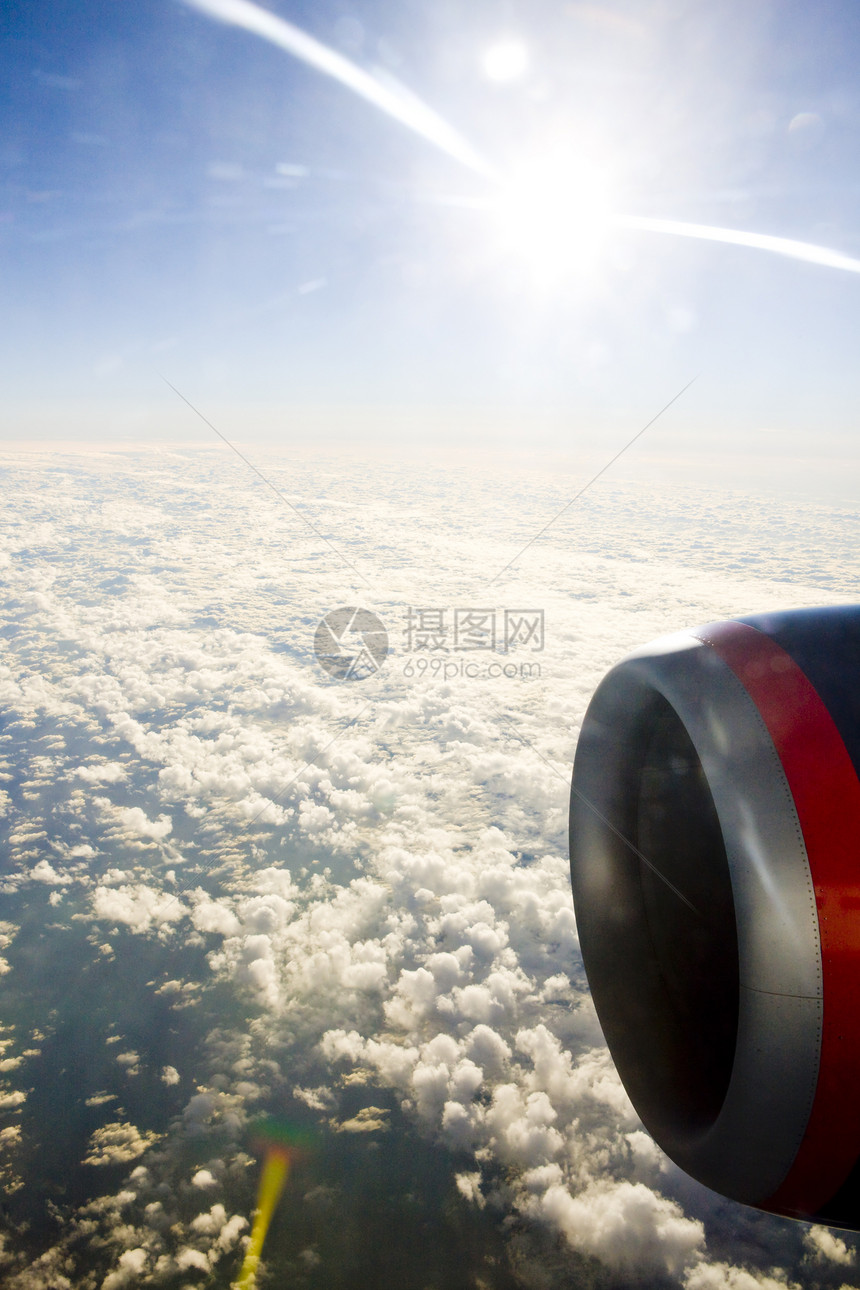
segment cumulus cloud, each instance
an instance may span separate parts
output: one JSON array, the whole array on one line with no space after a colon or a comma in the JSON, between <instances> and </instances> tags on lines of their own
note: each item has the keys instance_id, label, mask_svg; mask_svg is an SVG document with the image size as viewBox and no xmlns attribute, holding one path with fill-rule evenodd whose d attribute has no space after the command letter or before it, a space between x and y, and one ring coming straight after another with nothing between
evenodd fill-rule
<instances>
[{"instance_id":1,"label":"cumulus cloud","mask_svg":"<svg viewBox=\"0 0 860 1290\"><path fill-rule=\"evenodd\" d=\"M734 508L732 523L701 533L708 577L685 562L699 501L657 505L622 490L542 549L540 582L513 581L516 603L543 603L548 625L543 677L502 688L443 679L406 683L396 648L363 717L364 691L319 684L308 660L313 623L343 595L339 574L317 570L299 586L292 554L249 519L245 501L204 465L177 461L148 495L142 474L122 502L103 479L92 484L101 507L69 499L61 522L81 585L93 585L114 553L121 586L97 603L47 569L11 565L27 619L10 599L6 616L44 646L41 673L0 671L0 694L13 724L15 769L28 810L6 803L15 873L64 890L44 946L80 927L100 972L122 968L137 951L145 970L111 1037L120 1046L80 1095L90 1110L106 1102L116 1079L127 1101L150 1080L173 1118L161 1140L118 1117L90 1137L86 1164L130 1164L158 1144L123 1186L124 1200L98 1198L70 1218L50 1274L93 1279L79 1252L97 1231L110 1289L150 1278L198 1280L240 1239L248 1221L216 1204L192 1218L195 1203L241 1195L250 1214L256 1180L245 1138L249 1117L291 1103L354 1151L408 1130L456 1154L451 1190L467 1215L481 1207L564 1236L571 1251L600 1260L618 1279L667 1278L692 1290L787 1287L793 1274L771 1234L747 1269L709 1260L704 1238L705 1201L680 1200L664 1158L641 1128L609 1060L582 975L565 852L566 783L577 725L593 685L613 658L661 631L767 603L810 600L800 574L818 577L819 520L807 516L790 538L794 585L739 524L768 526L777 512ZM363 518L395 550L407 516L433 574L432 599L458 604L466 576L490 561L474 489L451 475L445 485L459 529L453 533L419 508L369 511ZM853 1253L840 1237L812 1228L803 1265L837 1274ZM415 603L414 569L393 574L390 631L399 649L397 604ZM179 1050L163 1046L189 998L204 1005L181 1013L192 1042ZM532 483L530 507L555 505L558 479ZM56 638L74 642L73 665L48 647ZM725 1248L732 1220L707 1212ZM164 529L174 511L194 533ZM211 498L217 523L199 509L199 496ZM158 1015L158 1043L142 1022ZM212 622L214 586L225 607ZM369 1105L353 1113L356 1086ZM158 490L176 489L166 510ZM502 706L521 740L497 716Z\"/></svg>"},{"instance_id":2,"label":"cumulus cloud","mask_svg":"<svg viewBox=\"0 0 860 1290\"><path fill-rule=\"evenodd\" d=\"M293 1096L314 1111L323 1112L332 1109L335 1104L335 1099L331 1090L324 1086L320 1086L313 1088L304 1088L296 1085L293 1089Z\"/></svg>"},{"instance_id":3,"label":"cumulus cloud","mask_svg":"<svg viewBox=\"0 0 860 1290\"><path fill-rule=\"evenodd\" d=\"M460 1194L465 1198L481 1208L485 1206L485 1199L481 1191L481 1175L479 1171L463 1172L455 1175L455 1183Z\"/></svg>"},{"instance_id":4,"label":"cumulus cloud","mask_svg":"<svg viewBox=\"0 0 860 1290\"><path fill-rule=\"evenodd\" d=\"M205 1253L192 1247L184 1247L178 1251L175 1257L176 1267L183 1271L193 1269L207 1273L210 1269L210 1263Z\"/></svg>"},{"instance_id":5,"label":"cumulus cloud","mask_svg":"<svg viewBox=\"0 0 860 1290\"><path fill-rule=\"evenodd\" d=\"M151 1132L141 1133L132 1123L117 1121L95 1130L90 1139L87 1154L83 1160L83 1164L96 1166L111 1165L125 1163L139 1157L151 1146L160 1140L161 1135Z\"/></svg>"},{"instance_id":6,"label":"cumulus cloud","mask_svg":"<svg viewBox=\"0 0 860 1290\"><path fill-rule=\"evenodd\" d=\"M117 813L119 821L128 831L141 837L159 840L167 836L172 831L172 820L167 814L160 814L157 820L150 820L140 807L119 808Z\"/></svg>"},{"instance_id":7,"label":"cumulus cloud","mask_svg":"<svg viewBox=\"0 0 860 1290\"><path fill-rule=\"evenodd\" d=\"M388 1119L388 1111L372 1106L368 1106L358 1111L355 1116L343 1121L332 1121L332 1126L336 1132L358 1134L378 1132L384 1132L389 1128Z\"/></svg>"},{"instance_id":8,"label":"cumulus cloud","mask_svg":"<svg viewBox=\"0 0 860 1290\"><path fill-rule=\"evenodd\" d=\"M810 1253L819 1260L845 1266L854 1264L856 1256L856 1250L848 1247L844 1239L835 1235L831 1230L820 1225L811 1225L804 1234L804 1241Z\"/></svg>"},{"instance_id":9,"label":"cumulus cloud","mask_svg":"<svg viewBox=\"0 0 860 1290\"><path fill-rule=\"evenodd\" d=\"M85 1099L85 1105L89 1107L95 1107L109 1103L116 1100L116 1095L105 1092L100 1092L90 1096Z\"/></svg>"},{"instance_id":10,"label":"cumulus cloud","mask_svg":"<svg viewBox=\"0 0 860 1290\"><path fill-rule=\"evenodd\" d=\"M780 1270L774 1270L773 1275L766 1272L751 1271L723 1263L699 1263L687 1273L683 1282L685 1290L802 1290L797 1282L787 1279Z\"/></svg>"},{"instance_id":11,"label":"cumulus cloud","mask_svg":"<svg viewBox=\"0 0 860 1290\"><path fill-rule=\"evenodd\" d=\"M119 1257L118 1264L115 1270L108 1274L102 1284L102 1290L120 1290L124 1287L138 1283L146 1268L148 1260L147 1251L141 1247L124 1251Z\"/></svg>"},{"instance_id":12,"label":"cumulus cloud","mask_svg":"<svg viewBox=\"0 0 860 1290\"><path fill-rule=\"evenodd\" d=\"M123 924L139 932L149 931L153 926L160 927L177 922L185 913L184 905L172 894L159 891L142 883L114 887L98 885L93 894L92 901L95 917L112 924Z\"/></svg>"},{"instance_id":13,"label":"cumulus cloud","mask_svg":"<svg viewBox=\"0 0 860 1290\"><path fill-rule=\"evenodd\" d=\"M127 778L127 768L117 763L105 763L85 765L78 767L75 773L78 778L90 784L115 783L123 781Z\"/></svg>"},{"instance_id":14,"label":"cumulus cloud","mask_svg":"<svg viewBox=\"0 0 860 1290\"><path fill-rule=\"evenodd\" d=\"M630 1272L638 1270L664 1271L677 1276L704 1247L704 1228L702 1223L685 1217L679 1205L659 1195L640 1183L621 1182L613 1185L595 1184L576 1197L558 1183L553 1184L528 1207L529 1211L551 1221L560 1228L574 1247L597 1257L611 1267ZM688 1280L689 1290L705 1290L706 1284Z\"/></svg>"},{"instance_id":15,"label":"cumulus cloud","mask_svg":"<svg viewBox=\"0 0 860 1290\"><path fill-rule=\"evenodd\" d=\"M49 885L56 885L61 883L65 880L55 870L51 864L46 859L42 859L30 870L30 879Z\"/></svg>"}]
</instances>

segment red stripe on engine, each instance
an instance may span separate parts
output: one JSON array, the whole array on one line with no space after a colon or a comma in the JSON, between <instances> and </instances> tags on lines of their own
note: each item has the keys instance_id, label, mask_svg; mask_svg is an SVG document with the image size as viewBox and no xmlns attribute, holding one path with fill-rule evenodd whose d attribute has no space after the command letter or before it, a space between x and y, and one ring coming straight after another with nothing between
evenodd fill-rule
<instances>
[{"instance_id":1,"label":"red stripe on engine","mask_svg":"<svg viewBox=\"0 0 860 1290\"><path fill-rule=\"evenodd\" d=\"M821 697L789 654L762 632L746 624L729 622L707 627L695 635L712 648L741 681L765 722L785 772L802 830L816 896L823 971L823 1025L818 1082L806 1131L792 1166L777 1191L763 1205L778 1212L812 1216L834 1195L860 1156L860 1024L860 781L841 737Z\"/></svg>"}]
</instances>

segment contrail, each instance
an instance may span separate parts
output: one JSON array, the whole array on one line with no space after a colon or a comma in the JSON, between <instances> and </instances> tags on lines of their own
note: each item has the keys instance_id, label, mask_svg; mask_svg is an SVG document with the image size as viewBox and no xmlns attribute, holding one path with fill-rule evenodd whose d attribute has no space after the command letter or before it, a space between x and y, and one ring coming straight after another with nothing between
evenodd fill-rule
<instances>
[{"instance_id":1,"label":"contrail","mask_svg":"<svg viewBox=\"0 0 860 1290\"><path fill-rule=\"evenodd\" d=\"M380 79L286 20L248 0L183 0L187 5L223 22L241 27L263 38L344 85L475 172L489 179L497 178L495 170L455 129L406 87L392 81Z\"/></svg>"},{"instance_id":2,"label":"contrail","mask_svg":"<svg viewBox=\"0 0 860 1290\"><path fill-rule=\"evenodd\" d=\"M748 247L777 254L801 261L854 273L860 273L860 261L828 248L792 239L746 231L650 217L616 215L611 218L616 225L636 230L711 241Z\"/></svg>"},{"instance_id":3,"label":"contrail","mask_svg":"<svg viewBox=\"0 0 860 1290\"><path fill-rule=\"evenodd\" d=\"M248 0L182 0L186 5L220 21L243 28L282 49L345 86L477 174L495 183L501 180L499 172L446 121L407 87L390 78L372 74L288 21ZM860 261L826 247L772 235L666 219L617 214L610 217L615 226L639 231L711 241L766 251L796 260L854 273L860 273Z\"/></svg>"}]
</instances>

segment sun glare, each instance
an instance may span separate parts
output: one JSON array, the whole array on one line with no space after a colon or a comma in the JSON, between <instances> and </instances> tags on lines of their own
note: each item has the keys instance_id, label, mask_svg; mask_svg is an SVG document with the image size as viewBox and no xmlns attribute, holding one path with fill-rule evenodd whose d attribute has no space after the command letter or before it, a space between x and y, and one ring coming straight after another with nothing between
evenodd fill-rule
<instances>
[{"instance_id":1,"label":"sun glare","mask_svg":"<svg viewBox=\"0 0 860 1290\"><path fill-rule=\"evenodd\" d=\"M500 246L505 253L525 260L530 266L537 281L549 283L566 274L587 274L596 269L612 220L609 182L605 171L590 160L553 157L530 162L516 170L504 184L495 204Z\"/></svg>"},{"instance_id":2,"label":"sun glare","mask_svg":"<svg viewBox=\"0 0 860 1290\"><path fill-rule=\"evenodd\" d=\"M529 67L530 60L527 48L520 40L510 38L498 41L488 48L481 59L484 73L489 80L500 84L513 82L522 79Z\"/></svg>"}]
</instances>

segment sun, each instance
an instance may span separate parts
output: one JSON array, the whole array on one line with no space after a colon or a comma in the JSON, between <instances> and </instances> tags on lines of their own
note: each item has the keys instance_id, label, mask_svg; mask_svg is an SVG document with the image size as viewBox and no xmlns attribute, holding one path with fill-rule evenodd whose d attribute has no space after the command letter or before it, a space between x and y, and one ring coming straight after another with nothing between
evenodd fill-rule
<instances>
[{"instance_id":1,"label":"sun","mask_svg":"<svg viewBox=\"0 0 860 1290\"><path fill-rule=\"evenodd\" d=\"M528 160L513 170L502 184L492 207L500 249L506 254L526 261L537 281L550 283L562 276L587 274L596 270L613 223L612 185L607 168L587 157L562 153Z\"/></svg>"},{"instance_id":2,"label":"sun","mask_svg":"<svg viewBox=\"0 0 860 1290\"><path fill-rule=\"evenodd\" d=\"M514 38L505 38L497 41L486 50L482 58L482 69L488 80L501 84L509 83L521 80L529 70L530 60L528 49L522 41Z\"/></svg>"}]
</instances>

